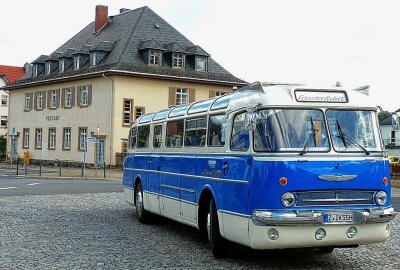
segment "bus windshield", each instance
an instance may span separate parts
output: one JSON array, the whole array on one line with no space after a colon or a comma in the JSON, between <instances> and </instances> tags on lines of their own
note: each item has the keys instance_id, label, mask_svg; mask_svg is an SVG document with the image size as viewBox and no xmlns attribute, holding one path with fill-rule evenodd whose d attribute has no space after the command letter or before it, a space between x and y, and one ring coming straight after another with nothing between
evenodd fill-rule
<instances>
[{"instance_id":1,"label":"bus windshield","mask_svg":"<svg viewBox=\"0 0 400 270\"><path fill-rule=\"evenodd\" d=\"M370 151L382 151L381 145L379 142L379 134L374 111L339 110L327 110L327 116L329 127L332 137L334 149L339 152L364 152L368 155Z\"/></svg>"},{"instance_id":2,"label":"bus windshield","mask_svg":"<svg viewBox=\"0 0 400 270\"><path fill-rule=\"evenodd\" d=\"M297 152L300 154L304 154L308 152L328 152L330 148L323 112L316 109L268 109L257 112L257 118L254 133L254 151L260 151L275 152L282 151Z\"/></svg>"}]
</instances>

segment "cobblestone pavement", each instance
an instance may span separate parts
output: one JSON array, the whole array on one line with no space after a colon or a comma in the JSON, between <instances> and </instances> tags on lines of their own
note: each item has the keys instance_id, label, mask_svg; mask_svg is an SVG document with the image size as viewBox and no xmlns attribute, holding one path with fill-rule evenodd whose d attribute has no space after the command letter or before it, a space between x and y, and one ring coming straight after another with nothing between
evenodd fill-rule
<instances>
[{"instance_id":1,"label":"cobblestone pavement","mask_svg":"<svg viewBox=\"0 0 400 270\"><path fill-rule=\"evenodd\" d=\"M200 242L196 229L160 218L153 225L143 225L138 223L134 215L133 207L124 202L122 193L102 193L96 194L0 197L0 269L203 269L369 269L400 269L400 247L399 218L393 221L393 229L389 240L383 244L376 244L353 249L336 249L333 253L326 255L318 254L312 251L251 251L245 248L234 248L229 259L217 260L212 256L208 242Z\"/></svg>"}]
</instances>

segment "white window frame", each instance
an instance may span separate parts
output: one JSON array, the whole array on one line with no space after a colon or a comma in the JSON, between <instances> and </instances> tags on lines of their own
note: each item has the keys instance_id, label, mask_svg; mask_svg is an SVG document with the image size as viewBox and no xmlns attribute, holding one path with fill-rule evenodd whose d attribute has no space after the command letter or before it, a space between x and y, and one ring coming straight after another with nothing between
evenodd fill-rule
<instances>
[{"instance_id":1,"label":"white window frame","mask_svg":"<svg viewBox=\"0 0 400 270\"><path fill-rule=\"evenodd\" d=\"M35 141L35 148L42 148L42 140L43 136L42 136L43 134L42 129L36 129L35 134L36 132L35 136L36 134Z\"/></svg>"},{"instance_id":2,"label":"white window frame","mask_svg":"<svg viewBox=\"0 0 400 270\"><path fill-rule=\"evenodd\" d=\"M207 58L203 57L196 57L195 68L196 71L200 71L204 72L207 71ZM199 69L198 63L203 62L204 60L204 67L200 68Z\"/></svg>"},{"instance_id":3,"label":"white window frame","mask_svg":"<svg viewBox=\"0 0 400 270\"><path fill-rule=\"evenodd\" d=\"M161 64L161 55L159 51L155 50L150 50L149 53L149 65L151 65L160 66Z\"/></svg>"},{"instance_id":4,"label":"white window frame","mask_svg":"<svg viewBox=\"0 0 400 270\"><path fill-rule=\"evenodd\" d=\"M95 66L96 64L96 60L97 56L95 52L94 52L90 54L90 62L91 66Z\"/></svg>"},{"instance_id":5,"label":"white window frame","mask_svg":"<svg viewBox=\"0 0 400 270\"><path fill-rule=\"evenodd\" d=\"M34 65L33 66L33 75L32 73L33 77L37 77L38 75L38 65L36 64Z\"/></svg>"},{"instance_id":6,"label":"white window frame","mask_svg":"<svg viewBox=\"0 0 400 270\"><path fill-rule=\"evenodd\" d=\"M78 56L74 56L74 70L79 70L80 66L80 57Z\"/></svg>"},{"instance_id":7,"label":"white window frame","mask_svg":"<svg viewBox=\"0 0 400 270\"><path fill-rule=\"evenodd\" d=\"M187 88L177 88L176 93L176 105L184 105L189 103L189 89Z\"/></svg>"},{"instance_id":8,"label":"white window frame","mask_svg":"<svg viewBox=\"0 0 400 270\"><path fill-rule=\"evenodd\" d=\"M64 141L63 148L66 149L71 149L71 128L64 128Z\"/></svg>"},{"instance_id":9,"label":"white window frame","mask_svg":"<svg viewBox=\"0 0 400 270\"><path fill-rule=\"evenodd\" d=\"M131 119L132 121L132 106L133 101L130 99L124 99L123 102L123 125L130 125ZM129 121L127 123L127 117Z\"/></svg>"},{"instance_id":10,"label":"white window frame","mask_svg":"<svg viewBox=\"0 0 400 270\"><path fill-rule=\"evenodd\" d=\"M3 127L7 127L8 120L8 116L7 115L3 116L5 115L1 116L0 121L0 126ZM5 121L5 123L3 126L3 122Z\"/></svg>"},{"instance_id":11,"label":"white window frame","mask_svg":"<svg viewBox=\"0 0 400 270\"><path fill-rule=\"evenodd\" d=\"M70 88L66 88L65 91L65 106L68 107L72 107L72 89Z\"/></svg>"},{"instance_id":12,"label":"white window frame","mask_svg":"<svg viewBox=\"0 0 400 270\"><path fill-rule=\"evenodd\" d=\"M31 109L31 93L25 93L25 110L28 111Z\"/></svg>"},{"instance_id":13,"label":"white window frame","mask_svg":"<svg viewBox=\"0 0 400 270\"><path fill-rule=\"evenodd\" d=\"M89 105L89 87L87 86L83 86L81 89L81 101L80 105L85 106Z\"/></svg>"},{"instance_id":14,"label":"white window frame","mask_svg":"<svg viewBox=\"0 0 400 270\"><path fill-rule=\"evenodd\" d=\"M37 109L43 109L43 93L41 90L39 93L38 91L36 105Z\"/></svg>"},{"instance_id":15,"label":"white window frame","mask_svg":"<svg viewBox=\"0 0 400 270\"><path fill-rule=\"evenodd\" d=\"M51 62L46 62L45 65L45 69L46 75L50 74L51 72Z\"/></svg>"},{"instance_id":16,"label":"white window frame","mask_svg":"<svg viewBox=\"0 0 400 270\"><path fill-rule=\"evenodd\" d=\"M1 98L1 106L7 106L8 104L8 96L6 95L2 95Z\"/></svg>"},{"instance_id":17,"label":"white window frame","mask_svg":"<svg viewBox=\"0 0 400 270\"><path fill-rule=\"evenodd\" d=\"M56 129L54 128L50 128L49 131L49 149L55 149L56 147Z\"/></svg>"},{"instance_id":18,"label":"white window frame","mask_svg":"<svg viewBox=\"0 0 400 270\"><path fill-rule=\"evenodd\" d=\"M29 131L31 130L27 129L23 129L23 148L29 148Z\"/></svg>"},{"instance_id":19,"label":"white window frame","mask_svg":"<svg viewBox=\"0 0 400 270\"><path fill-rule=\"evenodd\" d=\"M62 73L65 71L65 59L60 59L59 62L59 72Z\"/></svg>"},{"instance_id":20,"label":"white window frame","mask_svg":"<svg viewBox=\"0 0 400 270\"><path fill-rule=\"evenodd\" d=\"M185 64L185 58L184 54L180 53L173 53L173 68L184 68Z\"/></svg>"},{"instance_id":21,"label":"white window frame","mask_svg":"<svg viewBox=\"0 0 400 270\"><path fill-rule=\"evenodd\" d=\"M87 128L79 128L79 150L80 150L84 151L85 149L86 141L85 143L87 136Z\"/></svg>"},{"instance_id":22,"label":"white window frame","mask_svg":"<svg viewBox=\"0 0 400 270\"><path fill-rule=\"evenodd\" d=\"M144 113L144 107L135 107L135 119L136 119L143 115Z\"/></svg>"},{"instance_id":23,"label":"white window frame","mask_svg":"<svg viewBox=\"0 0 400 270\"><path fill-rule=\"evenodd\" d=\"M57 90L50 90L50 108L57 108Z\"/></svg>"}]
</instances>

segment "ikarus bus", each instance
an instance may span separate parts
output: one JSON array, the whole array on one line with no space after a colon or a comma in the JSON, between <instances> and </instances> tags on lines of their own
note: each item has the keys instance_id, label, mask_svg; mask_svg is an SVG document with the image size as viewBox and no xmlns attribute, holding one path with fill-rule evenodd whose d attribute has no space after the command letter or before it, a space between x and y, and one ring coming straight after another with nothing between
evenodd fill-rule
<instances>
[{"instance_id":1,"label":"ikarus bus","mask_svg":"<svg viewBox=\"0 0 400 270\"><path fill-rule=\"evenodd\" d=\"M214 257L226 256L227 246L233 242L257 249L313 248L322 252L331 252L334 248L351 247L367 244L383 242L389 237L391 220L397 215L391 205L389 163L384 151L377 119L377 107L368 94L368 89L346 89L334 87L323 88L289 84L270 84L256 82L240 89L232 94L196 102L141 116L133 124L129 133L128 154L124 163L123 186L126 201L136 206L137 219L142 223L148 222L150 215L160 215L197 228L205 239L209 239Z\"/></svg>"}]
</instances>

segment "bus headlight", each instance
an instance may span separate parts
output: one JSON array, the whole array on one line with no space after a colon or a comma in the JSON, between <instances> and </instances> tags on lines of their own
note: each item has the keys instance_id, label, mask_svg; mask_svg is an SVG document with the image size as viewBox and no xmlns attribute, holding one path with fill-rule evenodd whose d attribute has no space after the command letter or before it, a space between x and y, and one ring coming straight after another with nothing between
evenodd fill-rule
<instances>
[{"instance_id":1,"label":"bus headlight","mask_svg":"<svg viewBox=\"0 0 400 270\"><path fill-rule=\"evenodd\" d=\"M294 194L290 192L287 192L283 194L281 198L281 202L284 207L290 207L296 204L296 198Z\"/></svg>"},{"instance_id":2,"label":"bus headlight","mask_svg":"<svg viewBox=\"0 0 400 270\"><path fill-rule=\"evenodd\" d=\"M380 191L375 194L375 200L376 204L382 206L383 204L384 206L387 201L387 196L386 192L382 191Z\"/></svg>"}]
</instances>

